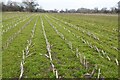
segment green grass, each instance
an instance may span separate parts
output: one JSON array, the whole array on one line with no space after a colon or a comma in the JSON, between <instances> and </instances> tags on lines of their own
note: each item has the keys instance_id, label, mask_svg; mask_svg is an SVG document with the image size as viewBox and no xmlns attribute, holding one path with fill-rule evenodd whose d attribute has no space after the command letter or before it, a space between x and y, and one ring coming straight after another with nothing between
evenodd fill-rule
<instances>
[{"instance_id":1,"label":"green grass","mask_svg":"<svg viewBox=\"0 0 120 80\"><path fill-rule=\"evenodd\" d=\"M100 77L109 78L118 78L118 66L117 66L115 61L118 57L118 51L114 48L118 48L118 41L117 34L118 36L117 29L118 29L117 16L95 15L72 14L49 14L29 13L3 13L3 25L2 30L6 30L9 26L12 26L17 23L17 21L21 15L21 20L26 19L25 21L21 22L16 26L12 28L3 34L2 35L2 46L4 46L10 37L15 35L15 33L19 31L25 23L26 24L31 18L33 18L32 20L18 35L14 38L6 49L3 49L2 56L2 77L5 78L19 78L20 74L20 64L22 60L22 56L23 56L22 50L25 50L26 46L28 45L27 40L32 40L32 43L29 48L29 54L33 54L30 56L25 58L24 70L23 74L23 78L54 78L56 77L52 70L50 59L44 55L48 55L48 52L46 48L46 43L42 28L41 19L43 20L43 23L46 35L51 47L50 46L51 52L52 62L58 72L58 76L64 78L84 78L84 74L89 73L93 72L92 71L95 67L97 64L97 68L95 74L91 77L96 78L97 78L99 68L101 71ZM86 69L84 65L80 62L80 57L76 57L76 49L78 49L80 55L82 55L81 59L85 58L88 63L88 69ZM94 48L90 48L88 44L83 42L82 39L89 43L93 46L96 46L100 51L101 52L97 52ZM37 20L35 31L33 38L31 38L31 36L32 30L35 24L36 20ZM68 43L71 42L72 44L72 50L70 47ZM102 50L107 53L104 56L102 52L101 53ZM64 35L65 40L61 38L61 35ZM96 40L93 35L94 35L100 40ZM23 15L27 17L28 16L30 17L28 18L22 17ZM107 57L108 55L110 58L110 62ZM57 34L56 30L60 33L61 34ZM11 21L13 21L13 24L11 24ZM90 33L90 36L87 34Z\"/></svg>"}]
</instances>

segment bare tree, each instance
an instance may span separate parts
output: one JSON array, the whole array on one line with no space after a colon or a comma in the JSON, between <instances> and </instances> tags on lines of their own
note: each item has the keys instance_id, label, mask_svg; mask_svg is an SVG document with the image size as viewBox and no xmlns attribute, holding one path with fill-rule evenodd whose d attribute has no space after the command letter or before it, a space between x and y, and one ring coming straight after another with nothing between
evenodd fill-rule
<instances>
[{"instance_id":1,"label":"bare tree","mask_svg":"<svg viewBox=\"0 0 120 80\"><path fill-rule=\"evenodd\" d=\"M116 13L116 7L111 7L111 13Z\"/></svg>"},{"instance_id":2,"label":"bare tree","mask_svg":"<svg viewBox=\"0 0 120 80\"><path fill-rule=\"evenodd\" d=\"M61 8L60 13L63 13L66 12L62 9Z\"/></svg>"},{"instance_id":3,"label":"bare tree","mask_svg":"<svg viewBox=\"0 0 120 80\"><path fill-rule=\"evenodd\" d=\"M68 13L68 9L65 9L65 13Z\"/></svg>"},{"instance_id":4,"label":"bare tree","mask_svg":"<svg viewBox=\"0 0 120 80\"><path fill-rule=\"evenodd\" d=\"M104 13L108 13L108 11L106 7L105 7L101 9L101 12Z\"/></svg>"},{"instance_id":5,"label":"bare tree","mask_svg":"<svg viewBox=\"0 0 120 80\"><path fill-rule=\"evenodd\" d=\"M35 0L24 0L23 3L24 4L25 4L26 9L31 12L32 12L36 9L34 8L40 4L38 4L36 3Z\"/></svg>"},{"instance_id":6,"label":"bare tree","mask_svg":"<svg viewBox=\"0 0 120 80\"><path fill-rule=\"evenodd\" d=\"M94 10L95 13L98 13L98 7L95 7Z\"/></svg>"}]
</instances>

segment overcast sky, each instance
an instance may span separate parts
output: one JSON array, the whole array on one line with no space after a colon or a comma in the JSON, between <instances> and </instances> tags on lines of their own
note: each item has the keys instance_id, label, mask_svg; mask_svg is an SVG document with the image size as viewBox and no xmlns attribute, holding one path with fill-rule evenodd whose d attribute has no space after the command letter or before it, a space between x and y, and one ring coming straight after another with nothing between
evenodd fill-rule
<instances>
[{"instance_id":1,"label":"overcast sky","mask_svg":"<svg viewBox=\"0 0 120 80\"><path fill-rule=\"evenodd\" d=\"M98 7L100 9L104 7L108 7L106 8L111 9L109 8L115 6L116 7L117 6L117 2L120 1L120 0L37 0L37 1L42 8L48 10L52 9L56 9L61 10L61 9L65 10L66 8L69 9L77 9L82 7L87 8L94 9L94 7ZM15 1L22 2L22 0L12 0L10 1ZM9 0L2 0L6 2Z\"/></svg>"}]
</instances>

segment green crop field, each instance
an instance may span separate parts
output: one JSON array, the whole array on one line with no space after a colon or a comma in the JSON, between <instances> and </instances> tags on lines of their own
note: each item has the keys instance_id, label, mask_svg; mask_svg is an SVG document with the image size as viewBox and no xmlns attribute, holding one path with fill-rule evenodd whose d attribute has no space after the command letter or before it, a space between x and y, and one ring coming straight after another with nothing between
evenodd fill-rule
<instances>
[{"instance_id":1,"label":"green crop field","mask_svg":"<svg viewBox=\"0 0 120 80\"><path fill-rule=\"evenodd\" d=\"M88 77L95 78L118 78L118 68L119 64L118 59L118 16L116 15L104 15L96 14L92 15L88 14L77 14L53 13L55 14L49 13L33 13L7 12L3 12L2 17L2 51L2 77L5 78L60 78L84 78Z\"/></svg>"}]
</instances>

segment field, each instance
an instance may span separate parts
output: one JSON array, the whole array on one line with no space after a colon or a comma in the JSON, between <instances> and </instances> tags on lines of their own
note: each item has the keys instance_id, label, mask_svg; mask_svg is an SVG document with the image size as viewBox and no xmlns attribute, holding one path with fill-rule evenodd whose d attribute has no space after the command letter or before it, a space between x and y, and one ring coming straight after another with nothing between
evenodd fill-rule
<instances>
[{"instance_id":1,"label":"field","mask_svg":"<svg viewBox=\"0 0 120 80\"><path fill-rule=\"evenodd\" d=\"M63 14L56 13L58 14L38 13L12 13L8 12L10 13L3 13L2 18L2 25L3 23L2 30L2 77L5 78L60 78L84 78L88 77L95 78L118 78L118 65L119 67L118 58L118 24L118 20L117 15L111 16L113 15L99 15L77 14L67 14L61 13Z\"/></svg>"}]
</instances>

